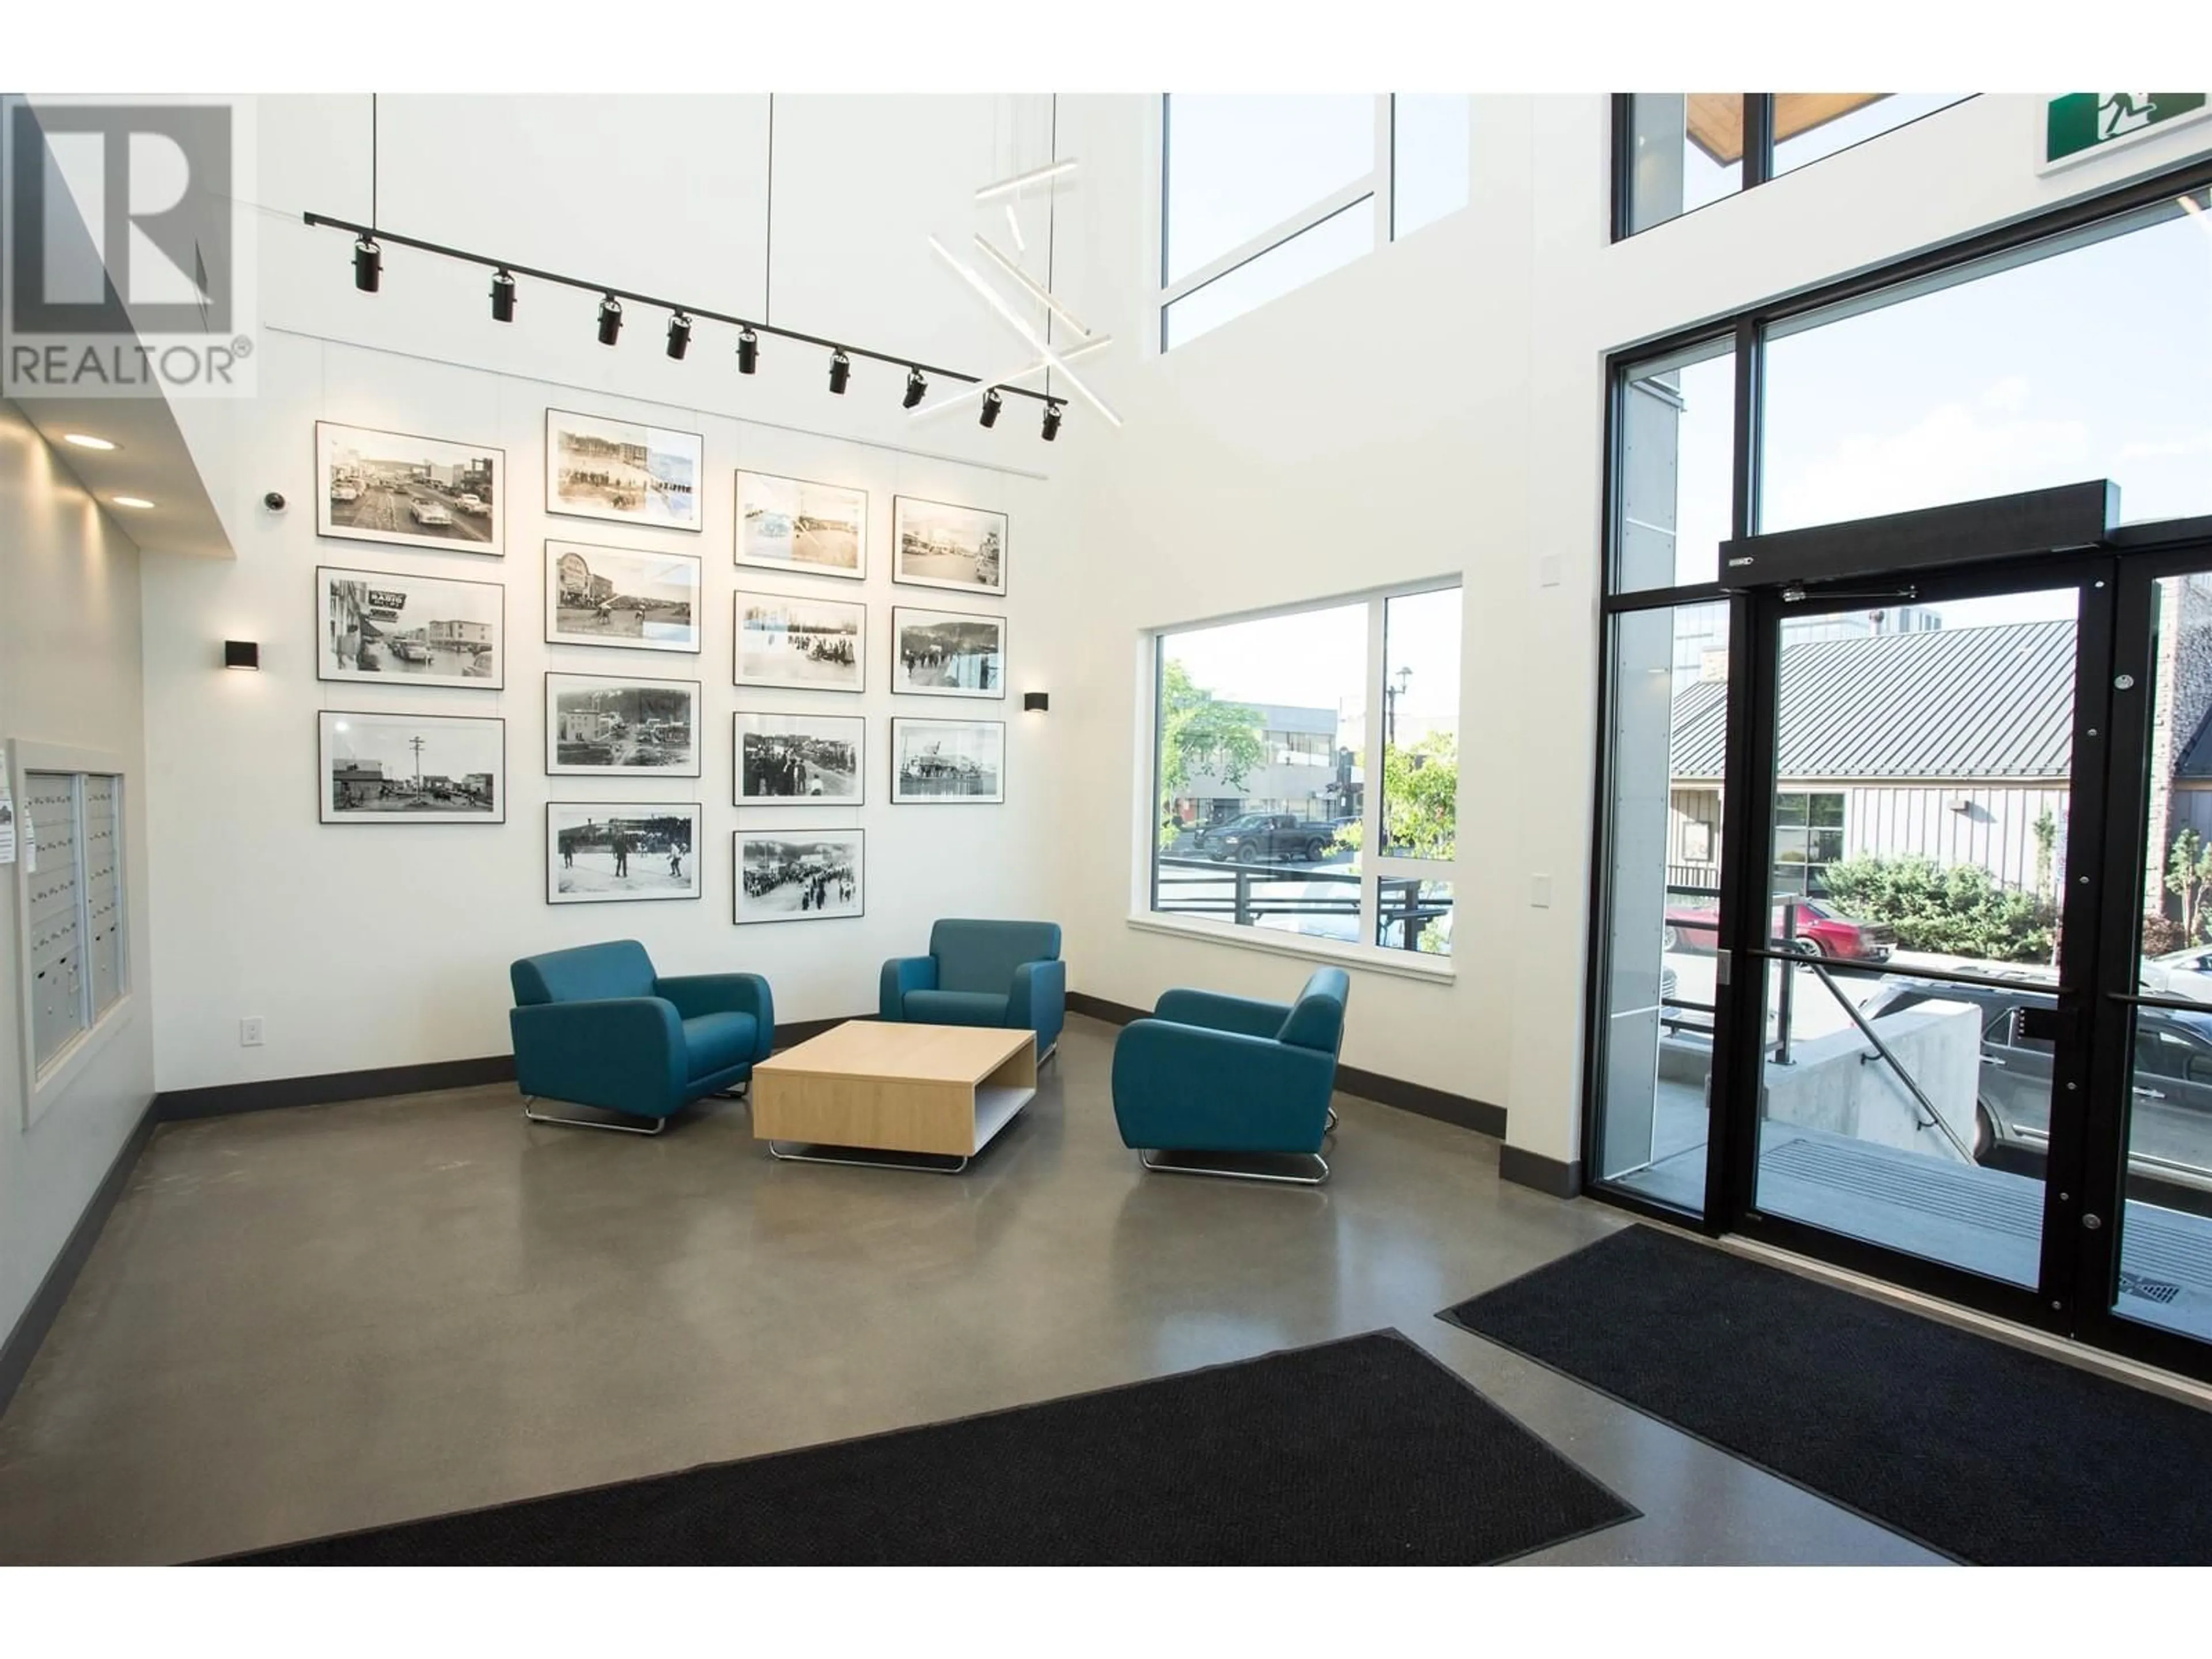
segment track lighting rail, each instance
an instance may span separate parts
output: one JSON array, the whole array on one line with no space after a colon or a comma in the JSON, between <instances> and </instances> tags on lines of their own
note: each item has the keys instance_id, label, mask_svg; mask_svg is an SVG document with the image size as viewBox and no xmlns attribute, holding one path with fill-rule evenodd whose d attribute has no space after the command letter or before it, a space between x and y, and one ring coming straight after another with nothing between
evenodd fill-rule
<instances>
[{"instance_id":1,"label":"track lighting rail","mask_svg":"<svg viewBox=\"0 0 2212 1659\"><path fill-rule=\"evenodd\" d=\"M403 246L480 267L495 273L550 283L699 320L709 320L856 358L864 358L930 377L970 385L984 385L984 378L898 354L881 352L687 302L682 302L471 252L311 211L302 216L309 227L335 228L379 245ZM1055 414L1065 398L1037 390L1001 383L994 388L1004 395L1032 398ZM510 317L514 302L512 289L507 289L505 304Z\"/></svg>"}]
</instances>

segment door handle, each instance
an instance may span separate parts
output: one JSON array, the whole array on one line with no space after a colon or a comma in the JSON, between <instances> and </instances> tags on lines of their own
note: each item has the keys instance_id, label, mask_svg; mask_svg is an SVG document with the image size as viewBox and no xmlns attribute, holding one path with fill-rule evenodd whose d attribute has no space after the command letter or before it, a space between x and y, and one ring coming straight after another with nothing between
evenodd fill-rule
<instances>
[{"instance_id":1,"label":"door handle","mask_svg":"<svg viewBox=\"0 0 2212 1659\"><path fill-rule=\"evenodd\" d=\"M2132 1093L2137 1098L2154 1100L2163 1100L2168 1097L2164 1091L2137 1085L2133 1087Z\"/></svg>"},{"instance_id":2,"label":"door handle","mask_svg":"<svg viewBox=\"0 0 2212 1659\"><path fill-rule=\"evenodd\" d=\"M1999 1057L1984 1054L1981 1057L1981 1064L1985 1066L2002 1069L2006 1068L2007 1062Z\"/></svg>"}]
</instances>

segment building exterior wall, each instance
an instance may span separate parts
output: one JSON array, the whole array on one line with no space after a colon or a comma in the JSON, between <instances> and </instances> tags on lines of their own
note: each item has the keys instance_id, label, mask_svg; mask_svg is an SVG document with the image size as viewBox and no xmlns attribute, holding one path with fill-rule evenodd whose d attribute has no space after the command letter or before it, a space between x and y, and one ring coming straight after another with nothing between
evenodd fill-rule
<instances>
[{"instance_id":1,"label":"building exterior wall","mask_svg":"<svg viewBox=\"0 0 2212 1659\"><path fill-rule=\"evenodd\" d=\"M1193 772L1176 793L1174 804L1176 817L1188 827L1201 828L1244 811L1284 811L1321 819L1358 813L1361 769L1354 763L1346 773L1338 758L1339 715L1334 708L1250 703L1263 722L1262 744L1266 760L1235 784L1214 774ZM1317 748L1324 752L1313 754L1294 752Z\"/></svg>"},{"instance_id":2,"label":"building exterior wall","mask_svg":"<svg viewBox=\"0 0 2212 1659\"><path fill-rule=\"evenodd\" d=\"M2163 870L2174 839L2185 829L2204 830L2177 809L2172 798L2174 769L2212 709L2212 576L2199 573L2162 580L2159 584L2159 628L2155 665L2146 844L2159 867Z\"/></svg>"},{"instance_id":3,"label":"building exterior wall","mask_svg":"<svg viewBox=\"0 0 2212 1659\"><path fill-rule=\"evenodd\" d=\"M2063 780L2037 785L1989 787L1969 783L1900 786L1876 784L1844 785L1846 856L1926 856L1946 866L1971 865L1986 868L2001 884L2027 890L2054 884L2065 857L2069 791ZM2040 876L2034 825L2045 811L2051 814L2057 830L2051 873ZM1815 791L1825 787L1816 781L1786 786Z\"/></svg>"},{"instance_id":4,"label":"building exterior wall","mask_svg":"<svg viewBox=\"0 0 2212 1659\"><path fill-rule=\"evenodd\" d=\"M1844 856L1927 856L1945 867L1971 865L1986 868L2001 884L2028 890L2053 889L2065 857L2069 789L2063 779L1995 787L1967 781L1899 784L1813 779L1779 781L1778 790L1844 795ZM1709 867L1717 881L1722 793L1717 785L1677 781L1670 792L1668 865L1670 885L1701 885L1698 871ZM2039 872L2035 823L2045 811L2051 815L2057 830L2050 872ZM1697 834L1685 826L1708 823L1713 856L1705 866L1688 858L1685 836ZM2197 815L2212 823L2212 792L2207 792Z\"/></svg>"}]
</instances>

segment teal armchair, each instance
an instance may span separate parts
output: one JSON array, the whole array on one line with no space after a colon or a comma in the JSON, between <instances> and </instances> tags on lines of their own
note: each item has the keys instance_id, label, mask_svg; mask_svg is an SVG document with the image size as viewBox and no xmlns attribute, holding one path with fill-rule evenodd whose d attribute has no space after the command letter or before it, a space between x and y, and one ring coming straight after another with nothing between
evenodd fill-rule
<instances>
[{"instance_id":1,"label":"teal armchair","mask_svg":"<svg viewBox=\"0 0 2212 1659\"><path fill-rule=\"evenodd\" d=\"M1148 1170L1319 1185L1330 1173L1321 1147L1335 1119L1330 1105L1350 985L1344 969L1322 967L1310 975L1295 1003L1286 1005L1194 990L1170 990L1161 998L1152 1016L1125 1026L1116 1041L1111 1072L1114 1109L1122 1139ZM1291 1175L1154 1160L1148 1153L1290 1154L1310 1159L1311 1174Z\"/></svg>"},{"instance_id":2,"label":"teal armchair","mask_svg":"<svg viewBox=\"0 0 2212 1659\"><path fill-rule=\"evenodd\" d=\"M515 1002L509 1022L526 1118L538 1122L658 1133L683 1106L704 1096L738 1092L749 1083L752 1066L772 1053L775 1033L774 1000L765 979L744 973L659 976L641 943L622 940L559 951L514 962L509 969ZM546 1115L532 1109L540 1098L592 1107L651 1122L651 1127Z\"/></svg>"},{"instance_id":3,"label":"teal armchair","mask_svg":"<svg viewBox=\"0 0 2212 1659\"><path fill-rule=\"evenodd\" d=\"M1060 959L1061 929L1053 923L942 919L933 927L928 956L890 959L883 965L879 994L879 1018L885 1022L1029 1029L1035 1034L1039 1063L1052 1054L1065 1023L1066 966Z\"/></svg>"}]
</instances>

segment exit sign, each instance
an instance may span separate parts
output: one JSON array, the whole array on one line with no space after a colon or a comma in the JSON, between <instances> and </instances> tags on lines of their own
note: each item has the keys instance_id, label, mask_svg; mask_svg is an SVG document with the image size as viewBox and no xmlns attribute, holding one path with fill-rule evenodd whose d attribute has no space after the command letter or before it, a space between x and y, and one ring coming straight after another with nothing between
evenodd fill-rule
<instances>
[{"instance_id":1,"label":"exit sign","mask_svg":"<svg viewBox=\"0 0 2212 1659\"><path fill-rule=\"evenodd\" d=\"M2050 96L2046 106L2041 166L2045 170L2100 154L2153 133L2163 133L2178 123L2201 118L2208 112L2208 95L2203 93L2071 93Z\"/></svg>"}]
</instances>

